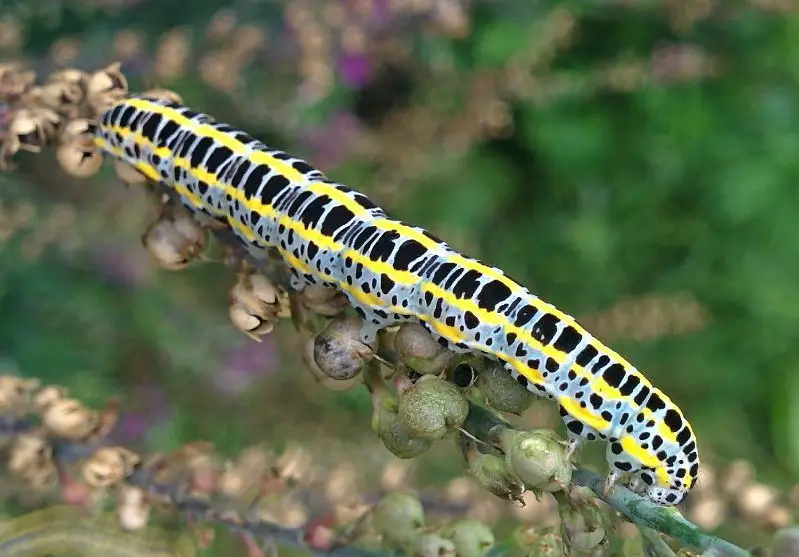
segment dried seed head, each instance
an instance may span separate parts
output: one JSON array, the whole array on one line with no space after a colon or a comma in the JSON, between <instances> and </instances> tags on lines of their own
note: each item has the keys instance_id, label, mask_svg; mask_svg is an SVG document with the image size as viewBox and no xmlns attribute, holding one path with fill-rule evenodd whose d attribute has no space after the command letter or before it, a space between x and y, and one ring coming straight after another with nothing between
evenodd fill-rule
<instances>
[{"instance_id":1,"label":"dried seed head","mask_svg":"<svg viewBox=\"0 0 799 557\"><path fill-rule=\"evenodd\" d=\"M572 467L566 456L566 449L563 442L553 432L546 430L539 430L530 432L507 429L500 435L500 444L505 455L507 465L529 488L549 492L557 491L566 489L571 481Z\"/></svg>"},{"instance_id":2,"label":"dried seed head","mask_svg":"<svg viewBox=\"0 0 799 557\"><path fill-rule=\"evenodd\" d=\"M183 104L183 98L177 93L173 91L166 89L151 89L142 93L141 95L146 97L178 103Z\"/></svg>"},{"instance_id":3,"label":"dried seed head","mask_svg":"<svg viewBox=\"0 0 799 557\"><path fill-rule=\"evenodd\" d=\"M38 379L26 379L11 375L0 375L0 413L10 414L19 411L24 411L31 393L40 385Z\"/></svg>"},{"instance_id":4,"label":"dried seed head","mask_svg":"<svg viewBox=\"0 0 799 557\"><path fill-rule=\"evenodd\" d=\"M256 340L272 331L278 319L282 299L280 289L266 277L260 274L240 272L236 283L229 292L229 317L235 327L249 336Z\"/></svg>"},{"instance_id":5,"label":"dried seed head","mask_svg":"<svg viewBox=\"0 0 799 557\"><path fill-rule=\"evenodd\" d=\"M116 513L117 519L121 527L126 531L138 531L146 527L148 523L151 507L147 500L146 493L141 488L128 485L122 485L117 497Z\"/></svg>"},{"instance_id":6,"label":"dried seed head","mask_svg":"<svg viewBox=\"0 0 799 557\"><path fill-rule=\"evenodd\" d=\"M308 285L299 293L299 299L303 306L315 313L328 317L333 317L338 315L344 311L349 305L347 298L340 292L335 289L319 285Z\"/></svg>"},{"instance_id":7,"label":"dried seed head","mask_svg":"<svg viewBox=\"0 0 799 557\"><path fill-rule=\"evenodd\" d=\"M382 536L384 543L390 547L400 549L404 547L418 535L419 531L424 525L424 510L418 498L410 494L401 492L392 492L382 497L371 511L371 523L375 531Z\"/></svg>"},{"instance_id":8,"label":"dried seed head","mask_svg":"<svg viewBox=\"0 0 799 557\"><path fill-rule=\"evenodd\" d=\"M7 465L10 473L28 486L38 490L48 489L57 483L57 471L52 455L52 446L39 436L24 434L14 437L9 449Z\"/></svg>"},{"instance_id":9,"label":"dried seed head","mask_svg":"<svg viewBox=\"0 0 799 557\"><path fill-rule=\"evenodd\" d=\"M468 402L459 389L450 383L433 375L424 375L414 385L401 394L399 404L399 415L401 420L413 436L433 440L442 438L447 432L462 425L469 411Z\"/></svg>"},{"instance_id":10,"label":"dried seed head","mask_svg":"<svg viewBox=\"0 0 799 557\"><path fill-rule=\"evenodd\" d=\"M121 66L121 62L115 62L106 67L91 74L88 81L87 90L87 99L90 106L96 115L102 113L115 103L123 99L128 94L128 85L127 80L120 70Z\"/></svg>"},{"instance_id":11,"label":"dried seed head","mask_svg":"<svg viewBox=\"0 0 799 557\"><path fill-rule=\"evenodd\" d=\"M49 405L41 414L42 424L50 433L56 436L75 441L85 440L95 433L100 423L100 414L87 408L79 401L69 398L64 398Z\"/></svg>"},{"instance_id":12,"label":"dried seed head","mask_svg":"<svg viewBox=\"0 0 799 557\"><path fill-rule=\"evenodd\" d=\"M208 242L208 231L200 226L187 211L177 207L173 207L163 213L158 220L149 227L142 237L142 242L156 262L163 268L169 270L182 270L202 253Z\"/></svg>"},{"instance_id":13,"label":"dried seed head","mask_svg":"<svg viewBox=\"0 0 799 557\"><path fill-rule=\"evenodd\" d=\"M446 525L441 532L442 537L451 540L455 547L456 554L460 557L483 557L495 543L495 538L490 528L484 524L476 520L467 518L462 518L454 521Z\"/></svg>"},{"instance_id":14,"label":"dried seed head","mask_svg":"<svg viewBox=\"0 0 799 557\"><path fill-rule=\"evenodd\" d=\"M417 323L404 323L399 328L394 339L394 347L400 360L413 370L425 374L436 374L441 372L453 358L455 355L441 346L424 327Z\"/></svg>"},{"instance_id":15,"label":"dried seed head","mask_svg":"<svg viewBox=\"0 0 799 557\"><path fill-rule=\"evenodd\" d=\"M16 111L9 125L9 132L4 143L4 151L8 157L22 150L36 153L40 152L42 147L50 143L56 136L57 128L61 121L60 116L52 110L44 108L23 108Z\"/></svg>"},{"instance_id":16,"label":"dried seed head","mask_svg":"<svg viewBox=\"0 0 799 557\"><path fill-rule=\"evenodd\" d=\"M58 146L56 150L56 159L64 171L73 176L81 178L86 178L97 173L101 168L103 160L103 155L95 146L89 133L92 123L86 119L79 118L67 122L61 134Z\"/></svg>"},{"instance_id":17,"label":"dried seed head","mask_svg":"<svg viewBox=\"0 0 799 557\"><path fill-rule=\"evenodd\" d=\"M477 380L475 384L486 403L494 409L519 415L532 405L535 396L519 383L501 366L494 362L487 362L483 368L478 370Z\"/></svg>"},{"instance_id":18,"label":"dried seed head","mask_svg":"<svg viewBox=\"0 0 799 557\"><path fill-rule=\"evenodd\" d=\"M326 376L336 380L346 380L351 379L359 374L365 364L369 362L374 357L377 346L376 341L369 345L364 344L360 339L360 333L362 322L360 318L349 316L331 320L327 327L315 337L314 348L314 360L318 367Z\"/></svg>"},{"instance_id":19,"label":"dried seed head","mask_svg":"<svg viewBox=\"0 0 799 557\"><path fill-rule=\"evenodd\" d=\"M0 63L0 99L6 102L16 102L27 93L34 84L36 79L36 73L33 71L26 71L23 65L17 62Z\"/></svg>"},{"instance_id":20,"label":"dried seed head","mask_svg":"<svg viewBox=\"0 0 799 557\"><path fill-rule=\"evenodd\" d=\"M83 479L90 488L107 488L118 484L131 473L140 460L138 455L123 447L104 447L99 449L88 459L82 464L81 471Z\"/></svg>"},{"instance_id":21,"label":"dried seed head","mask_svg":"<svg viewBox=\"0 0 799 557\"><path fill-rule=\"evenodd\" d=\"M70 73L53 74L45 84L32 90L30 94L38 103L63 115L68 118L75 118L79 116L81 106L86 99L88 82L86 75L82 75Z\"/></svg>"},{"instance_id":22,"label":"dried seed head","mask_svg":"<svg viewBox=\"0 0 799 557\"><path fill-rule=\"evenodd\" d=\"M54 404L63 400L67 397L68 391L65 387L50 385L44 387L37 391L33 398L34 408L39 412L44 412Z\"/></svg>"}]
</instances>

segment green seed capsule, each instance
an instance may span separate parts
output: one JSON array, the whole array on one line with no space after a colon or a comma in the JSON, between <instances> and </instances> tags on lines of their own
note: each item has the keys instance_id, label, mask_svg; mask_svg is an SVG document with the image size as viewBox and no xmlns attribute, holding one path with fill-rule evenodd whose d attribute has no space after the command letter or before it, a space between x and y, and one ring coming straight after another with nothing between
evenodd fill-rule
<instances>
[{"instance_id":1,"label":"green seed capsule","mask_svg":"<svg viewBox=\"0 0 799 557\"><path fill-rule=\"evenodd\" d=\"M483 488L498 497L506 500L521 501L521 496L525 490L525 484L509 470L504 459L494 455L481 453L472 450L467 457L469 463L468 472Z\"/></svg>"},{"instance_id":2,"label":"green seed capsule","mask_svg":"<svg viewBox=\"0 0 799 557\"><path fill-rule=\"evenodd\" d=\"M399 402L399 417L412 436L432 440L441 439L453 428L460 427L465 420L469 410L468 402L458 388L446 381L432 375L425 375L409 388L401 394Z\"/></svg>"},{"instance_id":3,"label":"green seed capsule","mask_svg":"<svg viewBox=\"0 0 799 557\"><path fill-rule=\"evenodd\" d=\"M559 498L558 508L560 517L561 535L563 540L575 555L602 555L607 545L607 534L610 524L603 510L597 503L595 498L582 496L571 498L564 497Z\"/></svg>"},{"instance_id":4,"label":"green seed capsule","mask_svg":"<svg viewBox=\"0 0 799 557\"><path fill-rule=\"evenodd\" d=\"M454 557L456 553L455 544L450 540L446 539L435 533L427 533L418 537L408 548L407 554L411 557Z\"/></svg>"},{"instance_id":5,"label":"green seed capsule","mask_svg":"<svg viewBox=\"0 0 799 557\"><path fill-rule=\"evenodd\" d=\"M409 545L420 535L419 531L424 525L424 510L419 500L411 494L399 492L392 492L382 497L372 509L371 513L372 525L375 531L382 536L384 543L388 546L396 549L400 549Z\"/></svg>"},{"instance_id":6,"label":"green seed capsule","mask_svg":"<svg viewBox=\"0 0 799 557\"><path fill-rule=\"evenodd\" d=\"M483 557L495 543L495 538L490 528L486 525L476 520L464 518L452 522L444 527L440 533L442 537L451 540L454 544L456 553L458 557Z\"/></svg>"},{"instance_id":7,"label":"green seed capsule","mask_svg":"<svg viewBox=\"0 0 799 557\"><path fill-rule=\"evenodd\" d=\"M436 341L424 327L417 323L404 323L399 328L394 339L394 348L400 360L413 370L421 374L439 374L456 355L445 349Z\"/></svg>"},{"instance_id":8,"label":"green seed capsule","mask_svg":"<svg viewBox=\"0 0 799 557\"><path fill-rule=\"evenodd\" d=\"M489 362L483 367L478 369L477 381L475 385L487 404L497 410L519 415L530 407L534 399L534 395L516 381L504 368L493 362Z\"/></svg>"},{"instance_id":9,"label":"green seed capsule","mask_svg":"<svg viewBox=\"0 0 799 557\"><path fill-rule=\"evenodd\" d=\"M552 492L566 489L571 479L572 467L566 457L565 447L553 432L546 430L539 430L531 432L512 430L505 430L500 437L500 444L506 456L506 461L508 468L521 478L530 489L534 489L539 491Z\"/></svg>"},{"instance_id":10,"label":"green seed capsule","mask_svg":"<svg viewBox=\"0 0 799 557\"><path fill-rule=\"evenodd\" d=\"M385 392L373 397L373 410L371 422L371 426L388 450L397 457L403 459L408 459L417 457L429 450L432 445L432 441L413 437L398 416L398 400L389 393Z\"/></svg>"}]
</instances>

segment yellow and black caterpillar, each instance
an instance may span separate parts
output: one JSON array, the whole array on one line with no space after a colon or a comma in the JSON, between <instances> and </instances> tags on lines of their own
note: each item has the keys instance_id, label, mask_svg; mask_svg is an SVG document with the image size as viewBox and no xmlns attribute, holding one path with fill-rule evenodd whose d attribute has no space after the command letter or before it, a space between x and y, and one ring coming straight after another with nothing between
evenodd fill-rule
<instances>
[{"instance_id":1,"label":"yellow and black caterpillar","mask_svg":"<svg viewBox=\"0 0 799 557\"><path fill-rule=\"evenodd\" d=\"M292 271L291 286L299 290L309 284L323 284L343 291L363 320L362 339L370 342L381 328L407 321L418 321L443 345L457 352L476 352L500 360L517 381L537 395L556 400L565 423L572 451L583 440L603 439L608 441L609 485L625 472L632 472L633 486L658 505L679 504L696 482L699 464L695 436L678 407L627 361L592 336L571 317L535 296L498 269L459 253L423 229L392 218L362 194L334 182L306 162L269 147L239 130L176 103L144 97L131 97L116 104L99 117L93 139L101 150L134 166L147 177L173 188L189 210L226 221L250 252L276 247Z\"/></svg>"}]
</instances>

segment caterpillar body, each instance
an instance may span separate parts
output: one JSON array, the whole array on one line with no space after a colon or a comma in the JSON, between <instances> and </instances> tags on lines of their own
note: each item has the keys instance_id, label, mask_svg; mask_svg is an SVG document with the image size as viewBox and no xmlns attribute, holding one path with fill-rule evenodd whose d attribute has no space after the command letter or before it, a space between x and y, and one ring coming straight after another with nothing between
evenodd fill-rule
<instances>
[{"instance_id":1,"label":"caterpillar body","mask_svg":"<svg viewBox=\"0 0 799 557\"><path fill-rule=\"evenodd\" d=\"M299 290L312 283L333 287L344 293L363 320L362 339L370 342L382 327L417 320L444 346L457 352L477 352L499 361L519 383L535 394L557 402L572 448L587 440L606 439L610 486L623 473L631 472L634 484L650 500L661 505L678 505L695 484L699 465L695 435L678 407L627 361L582 328L573 318L528 291L501 270L460 253L425 230L390 217L364 194L334 182L303 160L267 146L239 130L174 102L136 96L118 102L102 114L93 133L97 148L133 166L149 178L174 189L185 206L196 213L224 221L252 253L275 247L291 269L291 286Z\"/></svg>"}]
</instances>

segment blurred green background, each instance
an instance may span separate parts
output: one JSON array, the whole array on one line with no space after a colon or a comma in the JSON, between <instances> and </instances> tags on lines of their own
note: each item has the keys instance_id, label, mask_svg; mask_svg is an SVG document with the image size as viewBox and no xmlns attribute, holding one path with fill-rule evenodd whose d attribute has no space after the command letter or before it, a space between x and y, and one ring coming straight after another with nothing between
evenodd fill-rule
<instances>
[{"instance_id":1,"label":"blurred green background","mask_svg":"<svg viewBox=\"0 0 799 557\"><path fill-rule=\"evenodd\" d=\"M799 469L799 285L799 187L799 18L780 0L720 3L709 0L546 1L518 0L293 0L196 0L187 5L145 0L42 2L0 2L0 44L7 60L23 58L44 75L56 67L77 67L91 71L119 59L134 91L156 86L174 89L190 104L318 165L331 177L367 193L394 215L426 227L468 254L497 265L573 316L630 359L681 406L699 435L701 456L711 471L743 459L787 502ZM110 396L120 397L124 413L118 434L129 446L164 451L194 439L210 439L227 455L263 439L277 449L300 444L323 461L358 463L356 478L366 493L387 487L386 467L398 466L369 430L370 403L363 388L337 393L314 383L298 357L299 338L287 321L259 345L236 333L226 319L226 292L234 279L223 266L204 261L179 274L155 269L138 240L151 215L140 193L123 187L108 167L88 182L67 178L47 154L18 156L19 170L0 178L0 356L10 369L63 385L88 404L99 406ZM768 521L752 521L718 481L707 480L708 493L718 492L725 512L706 524L739 544L755 543L769 529ZM463 468L452 443L442 443L413 465L411 486L434 489L451 486ZM543 519L511 512L511 505L480 499L494 522ZM538 402L528 423L557 423L547 402ZM586 459L603 468L598 447Z\"/></svg>"}]
</instances>

